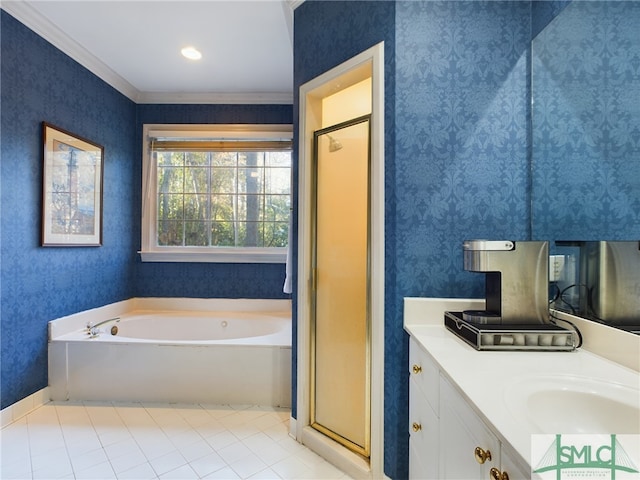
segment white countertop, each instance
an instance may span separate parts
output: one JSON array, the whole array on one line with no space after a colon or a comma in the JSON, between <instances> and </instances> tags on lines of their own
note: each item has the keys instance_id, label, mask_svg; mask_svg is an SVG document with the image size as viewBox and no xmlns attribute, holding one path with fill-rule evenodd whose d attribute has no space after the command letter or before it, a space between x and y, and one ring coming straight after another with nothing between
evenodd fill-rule
<instances>
[{"instance_id":1,"label":"white countertop","mask_svg":"<svg viewBox=\"0 0 640 480\"><path fill-rule=\"evenodd\" d=\"M508 444L527 464L531 464L531 435L541 433L555 434L564 432L542 431L522 417L519 405L510 405L510 393L530 377L548 376L556 379L570 377L601 381L610 384L614 388L616 384L640 391L640 374L636 371L582 349L572 352L477 351L450 332L443 326L443 315L445 310L454 311L482 308L483 301L469 300L406 298L404 325L406 331L415 338L434 359L441 369L457 387L483 420L494 429L502 442Z\"/></svg>"}]
</instances>

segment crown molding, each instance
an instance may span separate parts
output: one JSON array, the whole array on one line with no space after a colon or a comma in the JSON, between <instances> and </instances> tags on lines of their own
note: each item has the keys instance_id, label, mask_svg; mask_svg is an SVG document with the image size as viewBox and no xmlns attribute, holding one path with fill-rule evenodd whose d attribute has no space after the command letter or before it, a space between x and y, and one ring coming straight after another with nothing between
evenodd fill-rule
<instances>
[{"instance_id":1,"label":"crown molding","mask_svg":"<svg viewBox=\"0 0 640 480\"><path fill-rule=\"evenodd\" d=\"M140 92L132 85L64 32L30 6L26 1L2 1L1 8L14 17L30 29L77 62L134 102L138 100Z\"/></svg>"},{"instance_id":2,"label":"crown molding","mask_svg":"<svg viewBox=\"0 0 640 480\"><path fill-rule=\"evenodd\" d=\"M293 104L293 93L287 93L268 92L262 93L182 93L160 92L141 92L137 100L137 104L250 104L254 105L261 104L281 104L286 105Z\"/></svg>"},{"instance_id":3,"label":"crown molding","mask_svg":"<svg viewBox=\"0 0 640 480\"><path fill-rule=\"evenodd\" d=\"M292 10L294 10L300 6L306 0L287 0L287 2L290 6Z\"/></svg>"},{"instance_id":4,"label":"crown molding","mask_svg":"<svg viewBox=\"0 0 640 480\"><path fill-rule=\"evenodd\" d=\"M18 0L14 1L3 1L0 7L30 29L118 91L128 98L138 104L286 104L293 104L293 93L266 92L260 93L185 93L163 92L141 92L86 49L34 9L26 2Z\"/></svg>"}]
</instances>

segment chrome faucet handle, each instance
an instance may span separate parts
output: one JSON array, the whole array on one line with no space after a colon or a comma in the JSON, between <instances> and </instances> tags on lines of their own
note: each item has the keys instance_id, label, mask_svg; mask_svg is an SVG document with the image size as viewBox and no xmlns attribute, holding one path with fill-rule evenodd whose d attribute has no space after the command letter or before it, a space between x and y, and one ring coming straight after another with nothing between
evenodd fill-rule
<instances>
[{"instance_id":1,"label":"chrome faucet handle","mask_svg":"<svg viewBox=\"0 0 640 480\"><path fill-rule=\"evenodd\" d=\"M88 322L87 325L87 334L92 338L98 336L100 332L98 327L96 325L92 325L91 322Z\"/></svg>"}]
</instances>

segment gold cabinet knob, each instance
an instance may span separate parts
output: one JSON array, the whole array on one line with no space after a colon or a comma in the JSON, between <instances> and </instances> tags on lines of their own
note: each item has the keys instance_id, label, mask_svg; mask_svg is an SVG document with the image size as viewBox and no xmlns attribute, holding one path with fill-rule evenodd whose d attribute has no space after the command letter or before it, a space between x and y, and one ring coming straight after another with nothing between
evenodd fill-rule
<instances>
[{"instance_id":1,"label":"gold cabinet knob","mask_svg":"<svg viewBox=\"0 0 640 480\"><path fill-rule=\"evenodd\" d=\"M509 480L509 476L507 472L505 471L501 472L501 471L494 467L490 469L490 478L493 480Z\"/></svg>"},{"instance_id":2,"label":"gold cabinet knob","mask_svg":"<svg viewBox=\"0 0 640 480\"><path fill-rule=\"evenodd\" d=\"M489 461L492 459L490 450L485 450L480 447L476 447L474 453L474 454L476 461L480 464L484 464L488 459Z\"/></svg>"},{"instance_id":3,"label":"gold cabinet knob","mask_svg":"<svg viewBox=\"0 0 640 480\"><path fill-rule=\"evenodd\" d=\"M422 367L420 365L414 364L412 368L412 372L415 374L417 374L421 373L422 369Z\"/></svg>"},{"instance_id":4,"label":"gold cabinet knob","mask_svg":"<svg viewBox=\"0 0 640 480\"><path fill-rule=\"evenodd\" d=\"M413 432L417 432L421 430L422 428L421 424L416 422L413 422L412 427Z\"/></svg>"}]
</instances>

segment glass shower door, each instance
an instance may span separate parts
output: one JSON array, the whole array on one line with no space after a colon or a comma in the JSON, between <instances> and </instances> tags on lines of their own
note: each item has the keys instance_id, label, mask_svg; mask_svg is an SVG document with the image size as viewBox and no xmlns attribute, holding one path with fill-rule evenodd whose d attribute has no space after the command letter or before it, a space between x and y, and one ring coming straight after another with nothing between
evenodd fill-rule
<instances>
[{"instance_id":1,"label":"glass shower door","mask_svg":"<svg viewBox=\"0 0 640 480\"><path fill-rule=\"evenodd\" d=\"M370 443L370 276L369 272L370 230L369 207L370 197L370 115L315 132L315 199L312 312L312 359L311 426L365 457L369 457Z\"/></svg>"}]
</instances>

